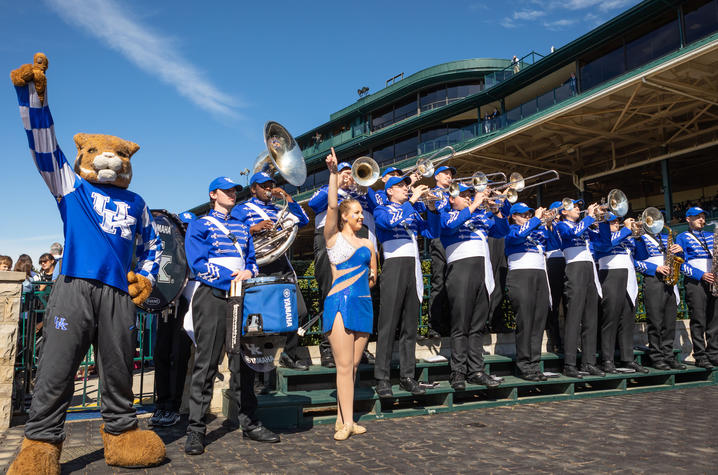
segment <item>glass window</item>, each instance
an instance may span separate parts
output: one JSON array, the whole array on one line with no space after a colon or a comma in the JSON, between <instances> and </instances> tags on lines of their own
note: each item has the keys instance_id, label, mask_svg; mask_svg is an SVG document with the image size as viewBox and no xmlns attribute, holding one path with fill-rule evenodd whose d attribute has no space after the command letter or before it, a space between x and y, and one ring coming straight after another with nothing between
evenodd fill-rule
<instances>
[{"instance_id":1,"label":"glass window","mask_svg":"<svg viewBox=\"0 0 718 475\"><path fill-rule=\"evenodd\" d=\"M481 87L480 84L465 84L451 85L447 88L447 92L448 102L450 103L468 96L481 91Z\"/></svg>"},{"instance_id":2,"label":"glass window","mask_svg":"<svg viewBox=\"0 0 718 475\"><path fill-rule=\"evenodd\" d=\"M408 117L410 117L417 114L417 108L416 95L412 95L395 104L394 113L394 123Z\"/></svg>"},{"instance_id":3,"label":"glass window","mask_svg":"<svg viewBox=\"0 0 718 475\"><path fill-rule=\"evenodd\" d=\"M679 48L680 46L680 34L677 19L674 18L659 26L654 23L648 26L649 31L637 38L630 41L626 44L626 55L627 69L631 70ZM665 17L661 20L661 23L665 22Z\"/></svg>"},{"instance_id":4,"label":"glass window","mask_svg":"<svg viewBox=\"0 0 718 475\"><path fill-rule=\"evenodd\" d=\"M321 170L317 172L313 175L314 179L314 186L319 187L328 184L329 174L329 170L325 168L325 169Z\"/></svg>"},{"instance_id":5,"label":"glass window","mask_svg":"<svg viewBox=\"0 0 718 475\"><path fill-rule=\"evenodd\" d=\"M537 98L538 105L538 109L541 110L548 108L554 104L554 91L552 90L545 93Z\"/></svg>"},{"instance_id":6,"label":"glass window","mask_svg":"<svg viewBox=\"0 0 718 475\"><path fill-rule=\"evenodd\" d=\"M442 124L438 126L430 128L422 129L421 132L421 141L424 142L434 140L446 134L446 126Z\"/></svg>"},{"instance_id":7,"label":"glass window","mask_svg":"<svg viewBox=\"0 0 718 475\"><path fill-rule=\"evenodd\" d=\"M718 30L718 1L693 0L685 3L683 6L685 25L685 34L687 43L691 43Z\"/></svg>"},{"instance_id":8,"label":"glass window","mask_svg":"<svg viewBox=\"0 0 718 475\"><path fill-rule=\"evenodd\" d=\"M394 148L394 156L396 160L400 160L412 157L417 155L418 142L418 138L417 134L413 134L413 135L403 138L397 141Z\"/></svg>"},{"instance_id":9,"label":"glass window","mask_svg":"<svg viewBox=\"0 0 718 475\"><path fill-rule=\"evenodd\" d=\"M385 162L393 161L394 155L394 147L393 143L391 144L385 145L374 149L372 157L378 164L387 163Z\"/></svg>"},{"instance_id":10,"label":"glass window","mask_svg":"<svg viewBox=\"0 0 718 475\"><path fill-rule=\"evenodd\" d=\"M595 59L588 61L581 66L580 71L581 90L585 91L594 87L625 72L624 50L623 46L619 46L614 49Z\"/></svg>"},{"instance_id":11,"label":"glass window","mask_svg":"<svg viewBox=\"0 0 718 475\"><path fill-rule=\"evenodd\" d=\"M425 111L430 110L434 108L442 106L446 104L446 87L447 86L444 85L425 91L420 94L420 101L421 111Z\"/></svg>"},{"instance_id":12,"label":"glass window","mask_svg":"<svg viewBox=\"0 0 718 475\"><path fill-rule=\"evenodd\" d=\"M372 113L372 130L376 130L384 127L388 125L393 122L393 108L394 107L390 106L385 108L377 110Z\"/></svg>"}]
</instances>

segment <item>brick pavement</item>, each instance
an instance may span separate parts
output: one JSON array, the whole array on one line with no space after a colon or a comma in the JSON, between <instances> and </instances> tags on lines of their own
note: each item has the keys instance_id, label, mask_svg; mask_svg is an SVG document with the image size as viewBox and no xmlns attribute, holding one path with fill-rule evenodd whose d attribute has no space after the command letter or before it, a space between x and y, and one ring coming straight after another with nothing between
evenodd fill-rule
<instances>
[{"instance_id":1,"label":"brick pavement","mask_svg":"<svg viewBox=\"0 0 718 475\"><path fill-rule=\"evenodd\" d=\"M262 444L243 439L240 431L229 432L217 418L209 425L208 438L211 442L204 455L192 457L184 455L184 425L158 431L167 444L168 463L150 470L114 470L115 473L261 473L366 472L395 473L419 472L542 473L570 472L653 473L716 473L718 452L718 386L600 398L482 409L454 413L366 422L368 433L339 443L332 439L332 425L320 425L308 430L282 433L282 443ZM102 442L98 431L100 420L67 423L68 437L63 452L63 473L111 473L102 458ZM19 428L13 428L0 441L3 453L16 447ZM0 465L9 460L0 456Z\"/></svg>"}]
</instances>

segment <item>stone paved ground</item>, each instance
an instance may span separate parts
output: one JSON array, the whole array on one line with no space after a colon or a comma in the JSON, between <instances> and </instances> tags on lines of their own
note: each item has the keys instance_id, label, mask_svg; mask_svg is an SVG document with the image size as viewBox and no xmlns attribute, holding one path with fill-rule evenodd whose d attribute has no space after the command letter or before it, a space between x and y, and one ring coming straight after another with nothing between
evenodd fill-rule
<instances>
[{"instance_id":1,"label":"stone paved ground","mask_svg":"<svg viewBox=\"0 0 718 475\"><path fill-rule=\"evenodd\" d=\"M623 473L718 473L718 386L704 388L665 391L643 394L483 409L447 414L404 418L366 423L367 433L340 443L332 440L332 426L321 425L309 430L283 433L281 444L262 444L242 439L241 431L227 432L220 417L209 425L208 437L211 442L203 456L188 457L183 453L184 425L159 432L167 444L168 463L150 470L111 470L102 460L102 442L98 431L100 420L68 422L68 439L62 452L63 473L212 473L315 473L334 472L351 473L376 472L385 473L432 472L513 473L600 472ZM12 428L0 441L0 470L5 471L9 457L18 445L21 428Z\"/></svg>"}]
</instances>

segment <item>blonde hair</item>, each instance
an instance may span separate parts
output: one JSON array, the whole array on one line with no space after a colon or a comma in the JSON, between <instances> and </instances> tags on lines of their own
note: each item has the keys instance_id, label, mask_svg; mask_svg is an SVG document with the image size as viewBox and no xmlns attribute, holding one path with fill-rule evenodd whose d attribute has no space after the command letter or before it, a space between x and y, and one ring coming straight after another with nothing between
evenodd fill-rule
<instances>
[{"instance_id":1,"label":"blonde hair","mask_svg":"<svg viewBox=\"0 0 718 475\"><path fill-rule=\"evenodd\" d=\"M357 199L346 199L339 203L338 212L338 221L337 226L340 232L342 230L344 223L344 219L343 221L342 215L350 211L350 207L355 203L360 204Z\"/></svg>"}]
</instances>

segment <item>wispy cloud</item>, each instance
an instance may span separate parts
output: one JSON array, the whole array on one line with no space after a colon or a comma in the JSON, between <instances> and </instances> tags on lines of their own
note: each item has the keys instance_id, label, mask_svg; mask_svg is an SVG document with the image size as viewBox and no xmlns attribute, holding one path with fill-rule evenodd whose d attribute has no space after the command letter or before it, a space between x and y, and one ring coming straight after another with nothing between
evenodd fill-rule
<instances>
[{"instance_id":1,"label":"wispy cloud","mask_svg":"<svg viewBox=\"0 0 718 475\"><path fill-rule=\"evenodd\" d=\"M515 20L526 20L530 21L542 17L546 15L546 11L536 10L521 10L513 13L512 18Z\"/></svg>"},{"instance_id":2,"label":"wispy cloud","mask_svg":"<svg viewBox=\"0 0 718 475\"><path fill-rule=\"evenodd\" d=\"M561 19L553 21L547 21L543 22L544 27L551 30L560 30L567 27L575 24L579 20L575 19Z\"/></svg>"},{"instance_id":3,"label":"wispy cloud","mask_svg":"<svg viewBox=\"0 0 718 475\"><path fill-rule=\"evenodd\" d=\"M235 110L238 105L237 100L221 91L204 77L203 73L195 66L183 58L172 39L161 34L142 24L128 12L127 8L119 5L113 0L45 0L61 18L72 26L82 28L120 53L139 68L175 88L179 94L185 97L201 108L215 114L232 117L239 116Z\"/></svg>"},{"instance_id":4,"label":"wispy cloud","mask_svg":"<svg viewBox=\"0 0 718 475\"><path fill-rule=\"evenodd\" d=\"M625 9L636 4L640 0L513 0L508 2L518 7L510 16L506 16L498 23L506 28L517 28L528 22L539 22L545 28L552 30L561 30L582 22L588 23L592 26L602 23L603 17L609 14L615 14L616 10ZM589 10L582 18L580 15L582 10Z\"/></svg>"}]
</instances>

